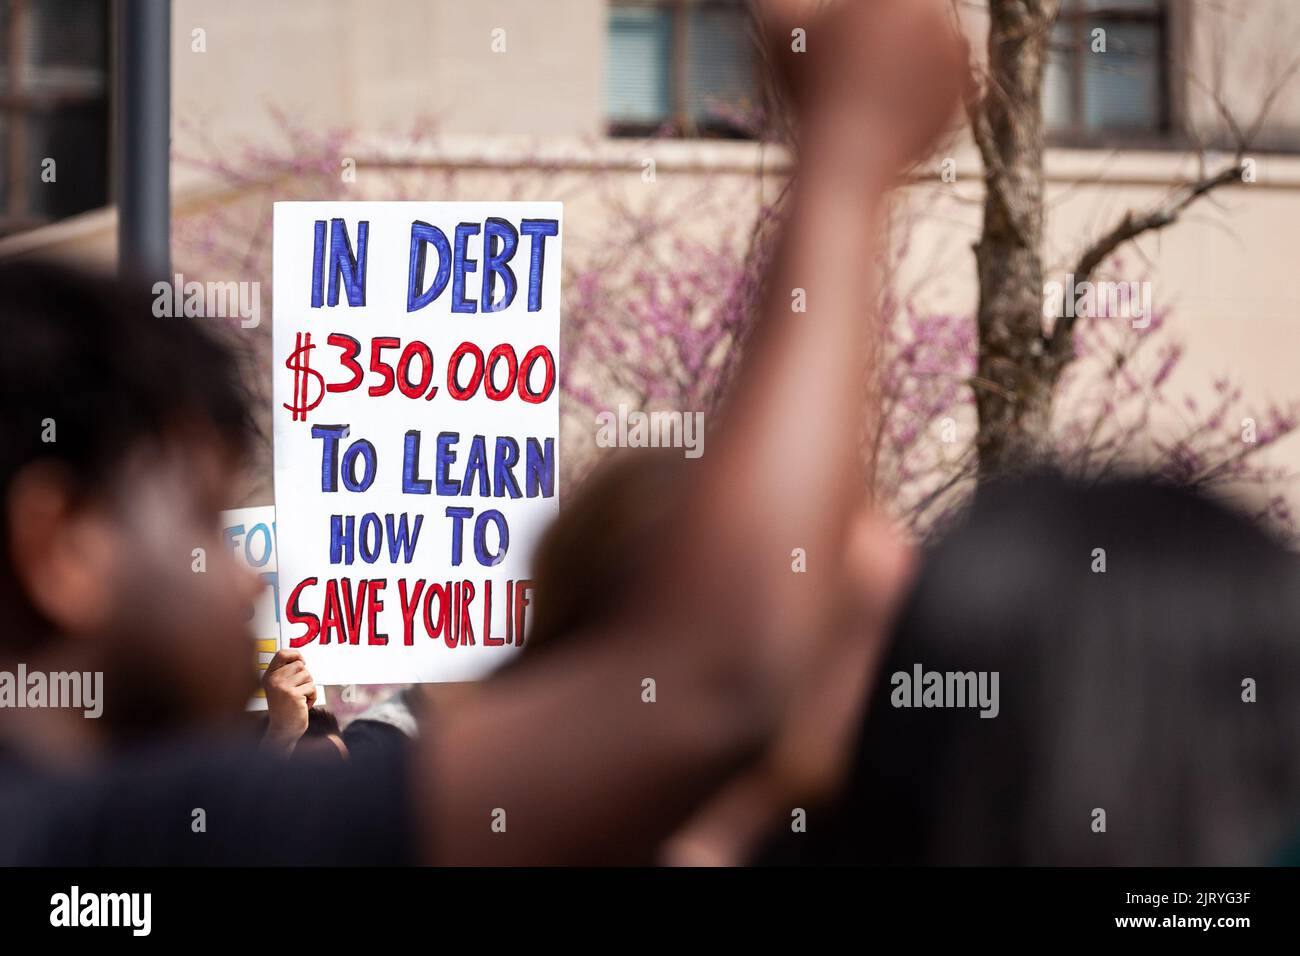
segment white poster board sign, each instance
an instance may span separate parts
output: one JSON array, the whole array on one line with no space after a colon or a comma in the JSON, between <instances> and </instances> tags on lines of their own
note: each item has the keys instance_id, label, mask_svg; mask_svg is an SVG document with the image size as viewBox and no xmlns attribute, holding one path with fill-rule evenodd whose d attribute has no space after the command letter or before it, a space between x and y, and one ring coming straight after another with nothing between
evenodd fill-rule
<instances>
[{"instance_id":1,"label":"white poster board sign","mask_svg":"<svg viewBox=\"0 0 1300 956\"><path fill-rule=\"evenodd\" d=\"M471 202L467 203L325 202L274 205L274 428L281 646L300 648L318 685L474 680L502 663L522 645L532 590L528 567L534 544L557 510L559 314L562 208L558 203Z\"/></svg>"}]
</instances>

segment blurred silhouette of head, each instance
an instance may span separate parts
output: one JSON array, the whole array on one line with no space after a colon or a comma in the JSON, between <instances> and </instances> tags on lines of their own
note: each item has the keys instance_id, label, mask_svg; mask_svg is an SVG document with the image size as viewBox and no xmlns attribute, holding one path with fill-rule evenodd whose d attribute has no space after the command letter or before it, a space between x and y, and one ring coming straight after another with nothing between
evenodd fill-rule
<instances>
[{"instance_id":1,"label":"blurred silhouette of head","mask_svg":"<svg viewBox=\"0 0 1300 956\"><path fill-rule=\"evenodd\" d=\"M234 361L193 319L154 317L151 288L36 260L0 263L0 374L6 402L0 421L0 484L4 497L0 542L0 659L11 662L46 660L104 673L105 724L116 731L172 729L179 723L238 712L256 685L246 615L259 583L239 566L221 540L219 515L244 458L248 417Z\"/></svg>"},{"instance_id":2,"label":"blurred silhouette of head","mask_svg":"<svg viewBox=\"0 0 1300 956\"><path fill-rule=\"evenodd\" d=\"M918 864L1262 864L1273 860L1300 817L1300 561L1255 523L1196 493L1136 479L1089 487L1049 475L985 486L959 525L928 552L873 692L850 787L834 820L778 847L770 860ZM924 707L914 677L927 673L998 673L997 717L980 717L980 707ZM955 704L958 696L939 690L932 699Z\"/></svg>"},{"instance_id":3,"label":"blurred silhouette of head","mask_svg":"<svg viewBox=\"0 0 1300 956\"><path fill-rule=\"evenodd\" d=\"M308 712L308 726L292 753L295 757L304 756L338 760L347 759L349 755L348 748L341 735L340 727L336 716L325 707L309 707Z\"/></svg>"},{"instance_id":4,"label":"blurred silhouette of head","mask_svg":"<svg viewBox=\"0 0 1300 956\"><path fill-rule=\"evenodd\" d=\"M638 586L651 549L662 537L663 524L673 521L681 499L683 481L689 464L678 449L644 449L615 453L595 467L544 534L533 558L533 618L525 647L530 657L560 638L587 630L622 608Z\"/></svg>"}]
</instances>

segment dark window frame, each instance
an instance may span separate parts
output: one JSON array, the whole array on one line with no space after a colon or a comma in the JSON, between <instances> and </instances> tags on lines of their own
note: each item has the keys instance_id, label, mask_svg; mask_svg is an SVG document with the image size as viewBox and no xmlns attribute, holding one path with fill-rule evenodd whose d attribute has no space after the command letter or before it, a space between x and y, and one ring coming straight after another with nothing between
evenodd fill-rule
<instances>
[{"instance_id":1,"label":"dark window frame","mask_svg":"<svg viewBox=\"0 0 1300 956\"><path fill-rule=\"evenodd\" d=\"M24 61L23 38L30 9L30 0L2 0L9 8L8 35L0 35L0 44L7 45L6 86L0 93L0 114L5 119L4 172L7 178L7 188L0 206L0 237L49 224L54 220L31 212L28 200L31 171L26 161L27 138L24 120L28 117L70 108L103 105L107 124L105 140L107 146L103 160L107 169L111 159L111 106L110 93L113 83L113 70L111 56L112 4L105 1L105 59L104 81L98 93L75 90L31 92L24 89L23 77ZM111 202L111 177L106 177L105 203Z\"/></svg>"},{"instance_id":2,"label":"dark window frame","mask_svg":"<svg viewBox=\"0 0 1300 956\"><path fill-rule=\"evenodd\" d=\"M670 13L670 35L668 73L669 117L657 122L620 120L605 116L606 134L612 137L643 137L656 135L682 139L693 138L753 139L752 133L724 123L700 123L692 117L687 105L690 93L689 60L689 15L694 10L711 8L743 11L745 15L749 41L754 47L754 77L753 92L755 104L761 104L764 98L763 84L760 79L761 59L757 48L752 6L740 0L610 0L607 10L636 8L666 10ZM608 31L606 37L606 52L608 56Z\"/></svg>"},{"instance_id":3,"label":"dark window frame","mask_svg":"<svg viewBox=\"0 0 1300 956\"><path fill-rule=\"evenodd\" d=\"M1183 148L1187 142L1178 118L1181 101L1173 80L1175 69L1182 51L1180 42L1182 19L1166 0L1159 0L1149 9L1104 5L1088 9L1081 4L1062 8L1057 21L1071 27L1069 54L1070 125L1044 130L1049 146L1069 148ZM1091 30L1102 23L1142 24L1154 26L1157 40L1157 98L1155 123L1142 128L1107 127L1089 128L1083 125L1085 60L1091 45ZM1055 53L1060 48L1050 47L1049 53Z\"/></svg>"}]
</instances>

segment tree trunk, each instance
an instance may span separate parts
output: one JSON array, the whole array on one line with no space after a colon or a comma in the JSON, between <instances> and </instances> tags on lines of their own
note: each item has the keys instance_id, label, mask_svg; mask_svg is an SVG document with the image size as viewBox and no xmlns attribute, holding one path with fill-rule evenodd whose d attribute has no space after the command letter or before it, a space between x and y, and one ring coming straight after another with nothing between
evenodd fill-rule
<instances>
[{"instance_id":1,"label":"tree trunk","mask_svg":"<svg viewBox=\"0 0 1300 956\"><path fill-rule=\"evenodd\" d=\"M1041 94L1050 30L1058 12L1059 0L989 0L988 81L982 101L972 108L972 126L985 166L986 190L982 233L975 249L979 287L977 319L980 346L975 391L978 419L977 452L982 477L1035 466L1049 455L1052 395L1063 364L1048 347L1042 328L1043 292L1042 244L1044 217L1044 128Z\"/></svg>"}]
</instances>

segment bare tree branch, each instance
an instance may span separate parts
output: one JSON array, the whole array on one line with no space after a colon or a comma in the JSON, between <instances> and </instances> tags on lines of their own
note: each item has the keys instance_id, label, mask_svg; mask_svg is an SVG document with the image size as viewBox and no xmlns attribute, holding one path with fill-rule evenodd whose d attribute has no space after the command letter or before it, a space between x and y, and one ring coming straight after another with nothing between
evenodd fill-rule
<instances>
[{"instance_id":1,"label":"bare tree branch","mask_svg":"<svg viewBox=\"0 0 1300 956\"><path fill-rule=\"evenodd\" d=\"M1176 222L1182 212L1198 200L1218 188L1243 181L1245 170L1244 155L1261 131L1279 96L1300 69L1300 56L1296 56L1281 73L1264 97L1254 118L1244 130L1223 96L1223 63L1215 62L1216 81L1209 86L1190 74L1188 80L1208 97L1216 113L1231 135L1237 153L1232 165L1210 175L1205 168L1205 151L1198 150L1199 177L1170 195L1163 203L1141 214L1131 210L1110 230L1093 243L1081 256L1074 269L1075 282L1087 281L1100 264L1120 246L1148 232L1158 231ZM1051 344L1054 353L1059 357L1068 355L1075 316L1069 315L1062 318L1054 329Z\"/></svg>"},{"instance_id":2,"label":"bare tree branch","mask_svg":"<svg viewBox=\"0 0 1300 956\"><path fill-rule=\"evenodd\" d=\"M1121 245L1147 232L1162 229L1175 222L1181 213L1197 200L1219 187L1241 181L1245 171L1245 165L1239 161L1213 175L1201 178L1185 186L1163 203L1139 215L1131 211L1109 232L1096 241L1080 258L1075 269L1076 282L1087 279L1101 262Z\"/></svg>"},{"instance_id":3,"label":"bare tree branch","mask_svg":"<svg viewBox=\"0 0 1300 956\"><path fill-rule=\"evenodd\" d=\"M1160 204L1140 214L1131 210L1109 231L1096 240L1080 257L1073 271L1075 282L1082 283L1091 277L1099 265L1122 245L1146 233L1161 230L1176 222L1182 213L1199 199L1222 186L1243 181L1246 167L1239 155L1233 165L1183 186ZM1052 336L1052 347L1059 355L1068 350L1076 317L1071 309L1058 320Z\"/></svg>"}]
</instances>

